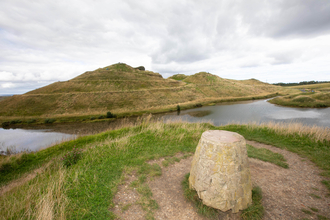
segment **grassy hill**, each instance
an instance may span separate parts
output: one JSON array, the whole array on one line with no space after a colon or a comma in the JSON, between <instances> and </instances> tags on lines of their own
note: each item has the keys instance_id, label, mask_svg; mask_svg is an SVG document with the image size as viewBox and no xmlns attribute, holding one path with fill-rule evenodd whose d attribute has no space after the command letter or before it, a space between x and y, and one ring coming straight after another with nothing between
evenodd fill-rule
<instances>
[{"instance_id":1,"label":"grassy hill","mask_svg":"<svg viewBox=\"0 0 330 220\"><path fill-rule=\"evenodd\" d=\"M178 77L181 80L165 79L158 73L136 69L128 65L121 63L113 65L86 72L70 80L63 82L57 82L41 88L34 90L22 95L16 95L1 101L0 117L0 121L11 120L17 118L23 118L27 119L36 118L74 118L104 115L109 111L119 116L132 115L138 115L147 112L163 112L175 110L177 105L181 105L181 109L194 107L214 102L237 100L244 100L271 97L278 93L290 91L288 89L264 83L254 79L246 80L234 80L224 79L206 72L201 72L191 76Z\"/></svg>"},{"instance_id":2,"label":"grassy hill","mask_svg":"<svg viewBox=\"0 0 330 220\"><path fill-rule=\"evenodd\" d=\"M188 77L187 75L183 74L176 74L172 76L167 79L181 80L182 80Z\"/></svg>"},{"instance_id":3,"label":"grassy hill","mask_svg":"<svg viewBox=\"0 0 330 220\"><path fill-rule=\"evenodd\" d=\"M281 105L283 106L298 107L319 108L330 107L330 83L320 83L318 84L292 86L288 88L295 89L299 89L302 93L292 94L282 97L280 97L270 100L271 103Z\"/></svg>"},{"instance_id":4,"label":"grassy hill","mask_svg":"<svg viewBox=\"0 0 330 220\"><path fill-rule=\"evenodd\" d=\"M296 86L292 86L289 88L298 89L303 89L308 90L306 89L310 90L311 89L319 91L325 91L329 92L330 90L330 83L318 83L318 84L302 85Z\"/></svg>"}]
</instances>

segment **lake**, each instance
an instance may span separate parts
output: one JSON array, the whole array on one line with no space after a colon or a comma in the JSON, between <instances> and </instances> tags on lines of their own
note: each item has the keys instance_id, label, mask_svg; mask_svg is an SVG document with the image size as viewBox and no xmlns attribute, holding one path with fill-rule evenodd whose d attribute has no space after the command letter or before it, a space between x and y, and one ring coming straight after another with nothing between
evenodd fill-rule
<instances>
[{"instance_id":1,"label":"lake","mask_svg":"<svg viewBox=\"0 0 330 220\"><path fill-rule=\"evenodd\" d=\"M256 122L267 122L271 121L278 122L299 122L311 126L315 125L323 127L330 127L330 108L321 109L301 108L294 108L278 106L270 103L265 100L260 100L256 101L251 101L224 103L213 106L205 106L198 108L169 113L155 115L155 117L165 121L170 120L176 120L180 119L191 122L210 122L217 126L237 122L241 123ZM0 151L6 151L7 148L11 148L14 151L18 152L23 150L36 151L66 140L70 140L82 135L93 134L108 130L117 128L122 123L126 123L127 121L134 122L136 118L120 119L113 122L109 121L104 122L67 124L43 125L13 129L6 129L0 128Z\"/></svg>"}]
</instances>

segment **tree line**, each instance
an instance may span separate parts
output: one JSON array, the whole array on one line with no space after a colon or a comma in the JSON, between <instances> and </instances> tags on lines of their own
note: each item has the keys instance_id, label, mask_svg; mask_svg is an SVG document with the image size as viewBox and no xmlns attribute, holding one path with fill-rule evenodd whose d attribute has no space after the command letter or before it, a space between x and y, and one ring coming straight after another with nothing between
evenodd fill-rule
<instances>
[{"instance_id":1,"label":"tree line","mask_svg":"<svg viewBox=\"0 0 330 220\"><path fill-rule=\"evenodd\" d=\"M330 83L330 81L301 81L303 82L295 83L285 83L281 82L277 83L273 83L273 85L286 86L290 86L305 85L313 84L326 83Z\"/></svg>"}]
</instances>

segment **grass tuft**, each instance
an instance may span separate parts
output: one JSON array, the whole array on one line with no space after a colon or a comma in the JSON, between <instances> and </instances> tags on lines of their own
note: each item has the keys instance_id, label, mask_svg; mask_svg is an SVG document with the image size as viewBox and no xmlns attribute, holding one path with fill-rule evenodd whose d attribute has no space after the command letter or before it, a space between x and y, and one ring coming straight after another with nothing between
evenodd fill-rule
<instances>
[{"instance_id":1,"label":"grass tuft","mask_svg":"<svg viewBox=\"0 0 330 220\"><path fill-rule=\"evenodd\" d=\"M250 206L246 209L242 211L241 218L244 220L260 220L263 218L264 214L264 208L262 204L262 191L260 187L257 186L252 189L252 205Z\"/></svg>"},{"instance_id":2,"label":"grass tuft","mask_svg":"<svg viewBox=\"0 0 330 220\"><path fill-rule=\"evenodd\" d=\"M305 214L312 215L313 213L309 210L305 209L301 209L301 211L305 213Z\"/></svg>"},{"instance_id":3,"label":"grass tuft","mask_svg":"<svg viewBox=\"0 0 330 220\"><path fill-rule=\"evenodd\" d=\"M317 199L321 199L321 197L315 194L312 193L308 195L310 196Z\"/></svg>"},{"instance_id":4,"label":"grass tuft","mask_svg":"<svg viewBox=\"0 0 330 220\"><path fill-rule=\"evenodd\" d=\"M317 215L317 219L320 220L328 220L328 218L322 215Z\"/></svg>"},{"instance_id":5,"label":"grass tuft","mask_svg":"<svg viewBox=\"0 0 330 220\"><path fill-rule=\"evenodd\" d=\"M319 210L318 209L313 207L308 207L314 212L318 212Z\"/></svg>"},{"instance_id":6,"label":"grass tuft","mask_svg":"<svg viewBox=\"0 0 330 220\"><path fill-rule=\"evenodd\" d=\"M257 159L275 164L284 168L289 168L288 164L287 164L285 159L282 154L276 153L275 153L265 148L256 148L252 146L247 144L247 148L248 156L249 157Z\"/></svg>"}]
</instances>

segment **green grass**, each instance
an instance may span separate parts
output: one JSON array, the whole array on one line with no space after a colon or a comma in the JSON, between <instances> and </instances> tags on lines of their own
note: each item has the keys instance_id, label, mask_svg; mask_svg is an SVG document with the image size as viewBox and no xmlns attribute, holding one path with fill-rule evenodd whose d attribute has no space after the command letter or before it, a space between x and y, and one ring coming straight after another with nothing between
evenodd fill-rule
<instances>
[{"instance_id":1,"label":"green grass","mask_svg":"<svg viewBox=\"0 0 330 220\"><path fill-rule=\"evenodd\" d=\"M296 107L300 107L319 108L330 107L330 93L328 92L313 92L309 93L303 93L281 97L279 97L269 100L270 103L276 104L284 106Z\"/></svg>"},{"instance_id":2,"label":"green grass","mask_svg":"<svg viewBox=\"0 0 330 220\"><path fill-rule=\"evenodd\" d=\"M183 158L172 157L168 157L170 158L166 158L162 161L162 165L165 167L166 167L175 163L176 162L181 162L179 161Z\"/></svg>"},{"instance_id":3,"label":"green grass","mask_svg":"<svg viewBox=\"0 0 330 220\"><path fill-rule=\"evenodd\" d=\"M249 157L272 163L284 168L289 168L288 164L287 164L285 159L282 154L276 153L264 148L256 148L252 146L247 144L247 148L248 156Z\"/></svg>"},{"instance_id":4,"label":"green grass","mask_svg":"<svg viewBox=\"0 0 330 220\"><path fill-rule=\"evenodd\" d=\"M308 207L314 212L318 212L319 210L318 209L313 207Z\"/></svg>"},{"instance_id":5,"label":"green grass","mask_svg":"<svg viewBox=\"0 0 330 220\"><path fill-rule=\"evenodd\" d=\"M110 211L113 206L113 199L126 169L136 170L139 178L131 185L140 191L143 199L139 202L147 211L147 218L153 219L153 213L157 206L145 184L147 178L161 175L161 167L156 164L148 164L147 161L163 158L170 164L188 156L194 152L202 133L207 130L223 129L240 133L247 139L273 145L296 153L312 161L319 167L324 170L324 178L330 177L330 145L328 140L316 140L311 136L294 133L283 134L271 128L249 126L245 125L231 125L220 127L215 127L209 124L201 123L192 124L179 122L174 122L166 124L159 122L151 123L146 119L136 126L123 128L94 135L83 137L57 145L35 153L17 155L0 158L0 183L3 185L28 173L41 166L46 167L44 172L30 181L25 183L0 197L0 218L7 219L25 219L36 218L46 209L41 207L51 207L51 212L57 219L61 215L69 219L115 219L114 214ZM63 167L60 158L67 153L72 151L73 147L84 150L81 159L75 164L67 168ZM275 155L275 161L280 161L284 163L280 156L258 148L255 154L261 157L271 158ZM247 213L261 212L261 207L257 207ZM202 207L199 212L208 212L208 208ZM183 153L183 158L175 157L179 152ZM329 180L324 180L324 185L329 186ZM259 216L259 214L252 214L252 216Z\"/></svg>"},{"instance_id":6,"label":"green grass","mask_svg":"<svg viewBox=\"0 0 330 220\"><path fill-rule=\"evenodd\" d=\"M317 199L321 199L322 198L318 195L312 193L308 195L310 196Z\"/></svg>"},{"instance_id":7,"label":"green grass","mask_svg":"<svg viewBox=\"0 0 330 220\"><path fill-rule=\"evenodd\" d=\"M326 186L330 193L330 180L322 180L321 182ZM327 174L328 174L328 173L327 172Z\"/></svg>"},{"instance_id":8,"label":"green grass","mask_svg":"<svg viewBox=\"0 0 330 220\"><path fill-rule=\"evenodd\" d=\"M183 74L176 74L168 78L170 79L179 80L183 80L188 77L187 75Z\"/></svg>"},{"instance_id":9,"label":"green grass","mask_svg":"<svg viewBox=\"0 0 330 220\"><path fill-rule=\"evenodd\" d=\"M317 215L318 220L328 220L328 218L324 216L320 215Z\"/></svg>"},{"instance_id":10,"label":"green grass","mask_svg":"<svg viewBox=\"0 0 330 220\"><path fill-rule=\"evenodd\" d=\"M242 211L241 218L244 220L260 220L263 218L264 214L264 208L262 204L262 193L261 188L257 186L252 189L252 205L248 207L248 208Z\"/></svg>"},{"instance_id":11,"label":"green grass","mask_svg":"<svg viewBox=\"0 0 330 220\"><path fill-rule=\"evenodd\" d=\"M154 176L161 175L161 168L156 164L149 165L146 161L163 157L172 157L179 152L188 153L193 153L203 131L213 128L213 126L206 124L199 124L177 123L164 124L160 122L147 124L149 123L142 122L139 126L121 129L84 137L49 148L42 151L30 154L25 154L28 159L14 167L10 162L11 169L2 169L1 178L3 184L50 161L59 161L60 157L73 148L83 149L83 157L75 164L66 169L65 181L63 193L69 202L66 206L66 217L70 219L115 219L114 215L109 210L113 205L112 200L116 192L117 185L120 183L123 170L127 167L131 167L137 171L140 176L137 185L140 191L144 196L140 202L148 211L148 216L152 216L150 210L154 210L157 206L151 198L150 194L147 189L143 187L143 175L150 176ZM8 213L11 207L4 205L9 197L5 196L0 198L0 213ZM26 188L16 189L22 194L29 195L29 183L25 183ZM56 173L62 165L60 164L53 167L53 173ZM19 201L15 202L21 204L20 212L24 213L26 205L22 205ZM51 183L45 178L42 183L46 185ZM33 210L37 209L35 205L31 205ZM32 201L29 203L36 203L36 201Z\"/></svg>"},{"instance_id":12,"label":"green grass","mask_svg":"<svg viewBox=\"0 0 330 220\"><path fill-rule=\"evenodd\" d=\"M305 214L312 215L313 213L309 210L305 209L301 209L301 211L305 213Z\"/></svg>"}]
</instances>

